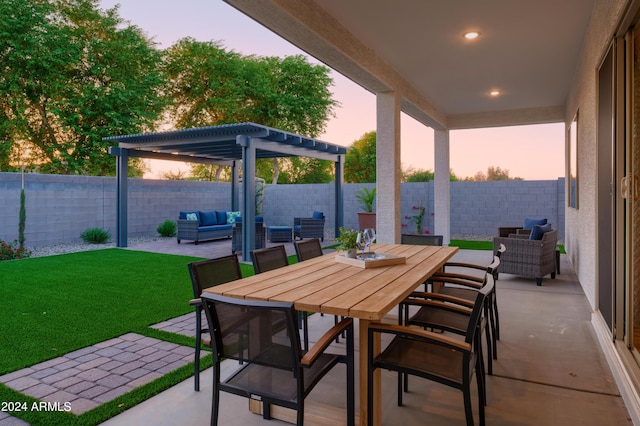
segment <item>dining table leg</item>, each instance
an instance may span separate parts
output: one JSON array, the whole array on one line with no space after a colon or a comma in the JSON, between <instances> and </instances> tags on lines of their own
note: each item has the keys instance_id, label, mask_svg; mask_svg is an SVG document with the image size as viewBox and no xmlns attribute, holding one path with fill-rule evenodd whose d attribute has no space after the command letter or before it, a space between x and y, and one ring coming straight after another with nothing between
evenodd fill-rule
<instances>
[{"instance_id":1,"label":"dining table leg","mask_svg":"<svg viewBox=\"0 0 640 426\"><path fill-rule=\"evenodd\" d=\"M367 425L367 389L368 385L367 381L368 353L368 330L371 320L359 319L359 370L360 414L360 425ZM382 411L381 406L382 399L381 394L381 372L377 368L374 373L373 382L373 425L378 426L381 424L381 415ZM381 347L380 334L374 336L373 346L374 356L380 353Z\"/></svg>"}]
</instances>

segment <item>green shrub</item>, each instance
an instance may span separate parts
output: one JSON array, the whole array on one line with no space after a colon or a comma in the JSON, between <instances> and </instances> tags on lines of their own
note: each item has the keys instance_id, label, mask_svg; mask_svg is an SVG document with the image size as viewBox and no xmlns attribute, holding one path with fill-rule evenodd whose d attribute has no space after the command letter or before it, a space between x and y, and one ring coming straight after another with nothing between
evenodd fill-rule
<instances>
[{"instance_id":1,"label":"green shrub","mask_svg":"<svg viewBox=\"0 0 640 426\"><path fill-rule=\"evenodd\" d=\"M109 231L104 229L98 228L89 228L83 232L80 236L85 242L95 244L101 244L105 243L109 240L111 236Z\"/></svg>"},{"instance_id":2,"label":"green shrub","mask_svg":"<svg viewBox=\"0 0 640 426\"><path fill-rule=\"evenodd\" d=\"M156 230L157 230L158 234L159 234L164 237L173 237L176 235L177 229L177 225L175 221L169 220L165 220L163 223L158 226Z\"/></svg>"},{"instance_id":3,"label":"green shrub","mask_svg":"<svg viewBox=\"0 0 640 426\"><path fill-rule=\"evenodd\" d=\"M12 242L5 242L4 240L0 240L0 261L5 260L10 260L27 258L31 256L31 251L26 250L23 248L18 246L18 242L16 239Z\"/></svg>"}]
</instances>

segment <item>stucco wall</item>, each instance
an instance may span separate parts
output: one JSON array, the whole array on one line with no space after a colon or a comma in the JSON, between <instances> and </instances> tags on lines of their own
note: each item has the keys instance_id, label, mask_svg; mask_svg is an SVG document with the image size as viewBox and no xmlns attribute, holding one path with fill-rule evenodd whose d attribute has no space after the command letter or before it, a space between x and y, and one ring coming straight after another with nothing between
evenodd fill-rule
<instances>
[{"instance_id":1,"label":"stucco wall","mask_svg":"<svg viewBox=\"0 0 640 426\"><path fill-rule=\"evenodd\" d=\"M585 294L593 309L597 307L596 284L598 258L596 237L597 215L597 184L598 178L597 145L597 71L611 42L615 30L628 3L628 0L596 0L593 11L584 41L583 49L571 92L567 100L566 123L567 128L578 110L579 111L578 134L578 204L578 209L566 209L567 226L565 237L565 245Z\"/></svg>"},{"instance_id":2,"label":"stucco wall","mask_svg":"<svg viewBox=\"0 0 640 426\"><path fill-rule=\"evenodd\" d=\"M27 218L25 235L28 247L68 242L80 241L80 235L86 228L95 227L107 229L115 236L116 204L116 178L25 174L25 187ZM546 217L564 235L564 178L556 181L464 182L453 182L451 188L451 232L456 234L464 233L494 235L498 226L516 226L521 224L524 217ZM129 217L128 230L130 236L153 235L157 226L166 219L176 220L179 210L228 210L231 205L231 186L227 183L129 179ZM263 214L268 225L291 225L294 217L309 217L314 210L323 211L327 218L325 230L327 239L334 236L335 221L334 184L312 185L266 185ZM17 238L21 175L17 173L0 173L0 239L12 240ZM408 217L417 213L412 208L421 202L425 208L424 229L434 232L433 201L433 182L403 184L401 188L401 222L406 224L406 232L414 232L414 225ZM359 209L354 193L365 184L346 184L344 188L344 227L358 228L357 213Z\"/></svg>"}]
</instances>

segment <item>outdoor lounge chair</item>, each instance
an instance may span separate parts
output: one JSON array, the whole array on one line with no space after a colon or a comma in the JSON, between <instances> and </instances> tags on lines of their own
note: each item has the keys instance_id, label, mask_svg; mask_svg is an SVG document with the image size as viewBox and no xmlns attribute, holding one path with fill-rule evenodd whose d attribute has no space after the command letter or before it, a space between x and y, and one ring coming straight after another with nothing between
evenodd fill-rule
<instances>
[{"instance_id":1,"label":"outdoor lounge chair","mask_svg":"<svg viewBox=\"0 0 640 426\"><path fill-rule=\"evenodd\" d=\"M437 301L423 301L435 309L439 309L461 317L464 330L462 339L413 327L399 325L376 323L370 324L368 330L368 369L367 373L368 389L367 395L368 405L367 417L369 424L373 424L373 373L376 368L384 369L398 372L398 405L402 406L402 395L403 391L402 380L404 373L417 376L455 388L462 391L467 425L474 425L471 398L471 378L475 371L478 391L480 425L485 423L484 409L486 401L482 355L480 349L482 345L479 330L485 308L487 295L493 290L494 284L493 277L487 273L487 284L479 290L471 309L452 303L445 303ZM385 349L375 357L373 353L373 342L376 334L385 334L392 335L393 339Z\"/></svg>"},{"instance_id":2,"label":"outdoor lounge chair","mask_svg":"<svg viewBox=\"0 0 640 426\"><path fill-rule=\"evenodd\" d=\"M507 248L501 259L500 273L506 273L536 279L536 284L541 287L543 277L550 275L554 280L557 269L557 257L556 253L557 241L557 230L552 230L543 234L541 239L531 239L526 235L511 234L511 237L494 237L494 253L501 243Z\"/></svg>"},{"instance_id":3,"label":"outdoor lounge chair","mask_svg":"<svg viewBox=\"0 0 640 426\"><path fill-rule=\"evenodd\" d=\"M201 314L203 310L200 297L202 289L243 278L242 277L238 260L237 255L231 255L212 259L189 263L188 266L192 283L194 298L189 303L196 308L196 341L194 365L194 390L199 392L200 353L202 344L211 347L211 341L209 337L203 339L201 335L210 333L208 328L202 328Z\"/></svg>"},{"instance_id":4,"label":"outdoor lounge chair","mask_svg":"<svg viewBox=\"0 0 640 426\"><path fill-rule=\"evenodd\" d=\"M346 364L347 425L354 425L354 354L353 319L346 318L323 335L309 352L302 352L295 318L296 312L292 303L255 301L232 298L211 294L202 294L202 301L210 329L214 330L212 343L214 357L211 425L217 425L220 402L219 392L223 391L261 401L263 418L270 419L272 404L297 410L297 425L302 425L304 420L304 399L321 379L339 362ZM346 355L330 354L324 351L343 330L348 334ZM244 361L242 366L225 381L220 381L220 363L227 358Z\"/></svg>"},{"instance_id":5,"label":"outdoor lounge chair","mask_svg":"<svg viewBox=\"0 0 640 426\"><path fill-rule=\"evenodd\" d=\"M309 238L318 238L322 241L324 241L324 233L325 217L323 213L321 212L314 211L311 218L294 218L294 238L304 239Z\"/></svg>"}]
</instances>

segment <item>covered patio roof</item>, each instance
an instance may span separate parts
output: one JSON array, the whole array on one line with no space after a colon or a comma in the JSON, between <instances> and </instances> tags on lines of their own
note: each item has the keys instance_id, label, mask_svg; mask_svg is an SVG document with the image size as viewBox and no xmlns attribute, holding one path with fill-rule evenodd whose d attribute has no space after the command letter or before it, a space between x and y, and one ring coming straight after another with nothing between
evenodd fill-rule
<instances>
[{"instance_id":1,"label":"covered patio roof","mask_svg":"<svg viewBox=\"0 0 640 426\"><path fill-rule=\"evenodd\" d=\"M243 222L243 260L249 260L248 254L255 246L255 233L247 231L255 227L255 201L253 189L248 188L249 182L255 182L255 160L261 158L301 156L332 161L335 165L336 204L335 215L336 231L343 222L343 197L342 188L344 157L347 148L304 136L258 124L248 123L233 124L142 134L107 137L103 140L117 142L118 146L110 146L109 153L117 158L117 247L127 247L127 161L129 157L157 159L232 166L232 210L238 210L239 202L239 172L238 161L242 160L243 168L243 198L242 202Z\"/></svg>"}]
</instances>

